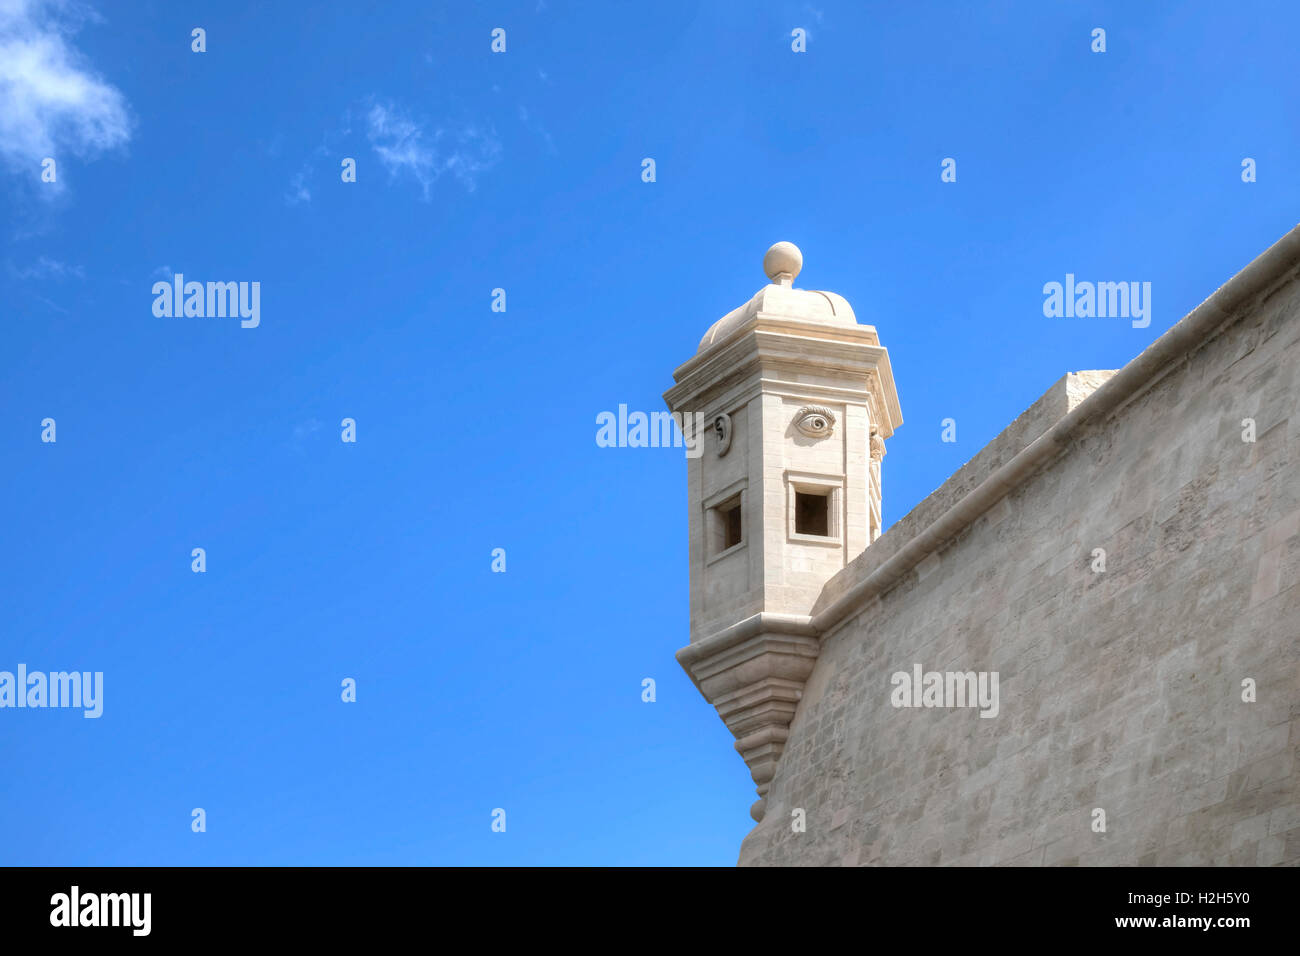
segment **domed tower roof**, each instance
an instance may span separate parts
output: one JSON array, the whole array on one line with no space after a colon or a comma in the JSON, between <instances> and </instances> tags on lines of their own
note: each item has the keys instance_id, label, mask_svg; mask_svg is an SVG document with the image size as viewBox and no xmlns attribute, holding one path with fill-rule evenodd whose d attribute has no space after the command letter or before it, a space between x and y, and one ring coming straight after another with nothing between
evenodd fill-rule
<instances>
[{"instance_id":1,"label":"domed tower roof","mask_svg":"<svg viewBox=\"0 0 1300 956\"><path fill-rule=\"evenodd\" d=\"M779 241L769 249L764 258L764 270L771 283L758 291L748 302L724 316L712 325L702 339L697 350L698 354L723 341L744 326L760 312L811 325L831 327L856 327L857 323L853 310L844 298L832 292L796 289L792 283L802 267L802 253L793 243Z\"/></svg>"},{"instance_id":2,"label":"domed tower roof","mask_svg":"<svg viewBox=\"0 0 1300 956\"><path fill-rule=\"evenodd\" d=\"M859 323L850 304L837 293L794 288L793 283L803 264L803 255L793 243L779 242L769 248L762 263L769 282L741 306L716 321L703 336L694 355L673 372L677 384L665 397L673 411L681 410L680 402L705 402L704 394L744 375L755 361L770 373L791 381L810 374L835 374L852 368L861 374L872 397L871 427L887 440L902 420L888 355L874 326Z\"/></svg>"}]
</instances>

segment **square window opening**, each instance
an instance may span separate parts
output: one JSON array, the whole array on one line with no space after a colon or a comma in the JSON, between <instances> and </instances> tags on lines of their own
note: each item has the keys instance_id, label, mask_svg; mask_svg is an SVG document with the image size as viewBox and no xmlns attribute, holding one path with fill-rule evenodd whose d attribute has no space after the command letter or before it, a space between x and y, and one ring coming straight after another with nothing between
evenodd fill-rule
<instances>
[{"instance_id":1,"label":"square window opening","mask_svg":"<svg viewBox=\"0 0 1300 956\"><path fill-rule=\"evenodd\" d=\"M795 491L795 533L819 536L829 536L829 505L830 499L827 493Z\"/></svg>"}]
</instances>

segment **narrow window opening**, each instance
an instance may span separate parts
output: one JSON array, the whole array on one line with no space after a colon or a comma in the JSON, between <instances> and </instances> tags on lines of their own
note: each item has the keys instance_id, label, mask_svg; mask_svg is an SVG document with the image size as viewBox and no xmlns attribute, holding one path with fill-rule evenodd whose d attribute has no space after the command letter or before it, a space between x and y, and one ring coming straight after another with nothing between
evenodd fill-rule
<instances>
[{"instance_id":1,"label":"narrow window opening","mask_svg":"<svg viewBox=\"0 0 1300 956\"><path fill-rule=\"evenodd\" d=\"M795 533L820 536L829 536L829 495L795 491Z\"/></svg>"},{"instance_id":2,"label":"narrow window opening","mask_svg":"<svg viewBox=\"0 0 1300 956\"><path fill-rule=\"evenodd\" d=\"M741 543L742 538L741 513L740 503L738 502L720 508L723 531L723 551Z\"/></svg>"}]
</instances>

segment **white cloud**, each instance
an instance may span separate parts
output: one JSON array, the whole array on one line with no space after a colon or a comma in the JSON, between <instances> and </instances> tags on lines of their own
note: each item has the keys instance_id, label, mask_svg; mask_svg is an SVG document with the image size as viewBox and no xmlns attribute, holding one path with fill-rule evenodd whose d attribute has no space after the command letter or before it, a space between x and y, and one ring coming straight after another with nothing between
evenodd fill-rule
<instances>
[{"instance_id":1,"label":"white cloud","mask_svg":"<svg viewBox=\"0 0 1300 956\"><path fill-rule=\"evenodd\" d=\"M285 202L291 206L312 202L312 183L316 176L317 166L328 158L333 157L331 162L340 162L343 154L338 152L339 143L351 136L352 113L350 108L343 113L341 129L325 133L320 144L311 153L289 180L289 187L284 197Z\"/></svg>"},{"instance_id":2,"label":"white cloud","mask_svg":"<svg viewBox=\"0 0 1300 956\"><path fill-rule=\"evenodd\" d=\"M64 279L68 278L85 279L85 274L83 268L65 263L42 255L31 266L23 267L15 267L10 264L10 272L16 278L25 280L32 279L42 280L47 279Z\"/></svg>"},{"instance_id":3,"label":"white cloud","mask_svg":"<svg viewBox=\"0 0 1300 956\"><path fill-rule=\"evenodd\" d=\"M290 205L311 201L311 193L306 184L308 179L314 171L313 167L308 164L301 168L290 180L290 188L285 198Z\"/></svg>"},{"instance_id":4,"label":"white cloud","mask_svg":"<svg viewBox=\"0 0 1300 956\"><path fill-rule=\"evenodd\" d=\"M42 158L53 157L58 161L65 153L87 158L124 145L130 139L131 123L124 95L95 72L83 54L70 44L70 37L89 14L58 0L0 0L0 158L11 169L27 170L36 178Z\"/></svg>"},{"instance_id":5,"label":"white cloud","mask_svg":"<svg viewBox=\"0 0 1300 956\"><path fill-rule=\"evenodd\" d=\"M392 177L409 174L421 184L424 198L428 199L432 185L443 175L449 173L455 176L469 192L474 190L480 173L494 165L500 155L501 147L493 132L469 124L456 131L437 128L431 136L416 122L391 105L376 104L372 106L367 116L367 134L375 152Z\"/></svg>"}]
</instances>

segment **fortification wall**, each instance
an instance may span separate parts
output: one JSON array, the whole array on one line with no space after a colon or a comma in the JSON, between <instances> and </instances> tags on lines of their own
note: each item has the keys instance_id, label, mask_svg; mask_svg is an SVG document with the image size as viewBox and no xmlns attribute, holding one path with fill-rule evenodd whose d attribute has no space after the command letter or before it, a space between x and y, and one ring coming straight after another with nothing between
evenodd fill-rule
<instances>
[{"instance_id":1,"label":"fortification wall","mask_svg":"<svg viewBox=\"0 0 1300 956\"><path fill-rule=\"evenodd\" d=\"M824 637L767 798L766 815L741 846L740 864L947 865L1187 865L1300 863L1300 285L1292 277L1113 410L1082 427L1064 453L1018 483L1005 498ZM835 602L903 547L927 524L1069 411L1098 379L1064 379L980 455L828 584L822 605ZM891 674L923 671L998 672L998 715L982 718L977 708L895 707ZM1256 681L1256 702L1242 701L1245 678ZM1244 418L1255 420L1256 441L1242 441ZM805 812L806 832L792 832L793 810ZM1105 550L1105 571L1093 571L1097 548ZM1105 832L1094 832L1097 807L1105 811Z\"/></svg>"}]
</instances>

